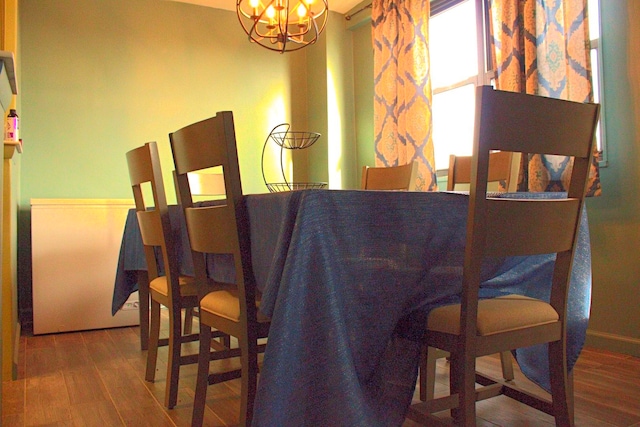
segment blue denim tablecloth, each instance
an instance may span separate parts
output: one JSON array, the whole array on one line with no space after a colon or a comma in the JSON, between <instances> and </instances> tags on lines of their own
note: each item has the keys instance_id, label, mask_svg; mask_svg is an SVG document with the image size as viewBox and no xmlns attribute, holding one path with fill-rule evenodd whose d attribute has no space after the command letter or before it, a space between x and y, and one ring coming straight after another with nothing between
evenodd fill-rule
<instances>
[{"instance_id":1,"label":"blue denim tablecloth","mask_svg":"<svg viewBox=\"0 0 640 427\"><path fill-rule=\"evenodd\" d=\"M245 196L246 212L249 216L253 269L258 285L263 291L261 310L273 319L260 377L253 426L386 426L401 425L415 388L420 345L410 339L411 334L397 328L417 313L427 313L430 308L454 301L461 290L468 197L464 194L366 191L303 190L293 192ZM545 299L548 294L555 255L501 259L486 265L482 292L487 296L516 293ZM584 344L590 304L591 276L588 228L585 214L582 224L570 291L568 360L572 368ZM135 242L137 225L134 216L127 222L114 293L113 308L115 312L137 286L129 271L144 268L144 257ZM548 387L546 345L517 350L516 358L524 373L543 387ZM179 210L173 214L176 237L181 240L180 258L188 258L188 247ZM224 257L212 257L211 274L219 278L229 275ZM557 193L539 193L534 197L558 197Z\"/></svg>"}]
</instances>

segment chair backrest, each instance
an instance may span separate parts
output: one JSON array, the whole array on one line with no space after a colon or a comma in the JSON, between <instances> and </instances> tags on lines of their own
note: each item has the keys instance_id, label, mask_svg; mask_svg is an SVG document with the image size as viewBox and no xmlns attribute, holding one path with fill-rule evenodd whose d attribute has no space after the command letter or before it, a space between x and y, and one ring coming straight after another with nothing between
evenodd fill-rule
<instances>
[{"instance_id":1,"label":"chair backrest","mask_svg":"<svg viewBox=\"0 0 640 427\"><path fill-rule=\"evenodd\" d=\"M599 105L573 102L537 96L495 90L489 86L478 88L476 95L476 117L468 220L463 282L462 312L470 316L462 319L462 330L470 326L474 329L482 258L556 253L550 303L559 314L561 320L565 321L567 291L592 157L595 131L599 113ZM489 154L492 150L525 153L573 156L573 165L567 197L560 199L528 198L524 199L487 197ZM473 325L464 324L473 316Z\"/></svg>"},{"instance_id":2,"label":"chair backrest","mask_svg":"<svg viewBox=\"0 0 640 427\"><path fill-rule=\"evenodd\" d=\"M196 278L201 282L207 281L207 272L204 254L233 254L236 279L235 283L238 288L242 316L246 314L250 321L256 319L256 291L250 259L249 229L246 219L246 208L242 201L243 197L237 153L234 124L232 112L219 112L213 117L187 126L169 134L175 166L175 174L180 202L183 209L192 252ZM221 166L223 176L226 198L209 206L195 206L188 174ZM205 295L199 293L200 299Z\"/></svg>"},{"instance_id":3,"label":"chair backrest","mask_svg":"<svg viewBox=\"0 0 640 427\"><path fill-rule=\"evenodd\" d=\"M144 247L145 258L150 281L163 274L167 276L169 297L180 296L177 261L175 257L174 246L168 208L157 146L156 142L149 142L142 146L127 152L126 156L131 184L135 202L137 217ZM153 201L153 208L145 199L145 194L148 194L147 185L151 190ZM159 247L163 265L161 269L157 262L155 248Z\"/></svg>"},{"instance_id":4,"label":"chair backrest","mask_svg":"<svg viewBox=\"0 0 640 427\"><path fill-rule=\"evenodd\" d=\"M406 190L411 191L415 190L418 167L417 161L413 161L405 165L386 167L375 167L363 166L361 184L361 189L372 190Z\"/></svg>"},{"instance_id":5,"label":"chair backrest","mask_svg":"<svg viewBox=\"0 0 640 427\"><path fill-rule=\"evenodd\" d=\"M514 168L519 165L520 156L515 153L498 151L490 153L489 164L488 182L502 184L507 191L515 191L515 187L510 184L517 182L517 176L513 177L513 172L517 173L517 168L514 172ZM449 164L447 186L447 191L454 191L456 184L470 184L471 180L471 170L472 156L458 156L450 154Z\"/></svg>"}]
</instances>

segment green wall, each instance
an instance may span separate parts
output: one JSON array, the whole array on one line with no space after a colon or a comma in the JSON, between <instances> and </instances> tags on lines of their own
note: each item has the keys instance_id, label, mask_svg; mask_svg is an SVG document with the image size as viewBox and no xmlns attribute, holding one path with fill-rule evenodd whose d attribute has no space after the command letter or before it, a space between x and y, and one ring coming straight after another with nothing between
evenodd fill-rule
<instances>
[{"instance_id":1,"label":"green wall","mask_svg":"<svg viewBox=\"0 0 640 427\"><path fill-rule=\"evenodd\" d=\"M296 52L279 54L249 43L233 12L170 1L143 0L20 0L19 20L20 30L19 111L25 152L21 155L21 177L19 231L20 309L28 324L31 298L30 198L132 198L124 155L127 151L148 141L158 141L169 201L175 201L171 174L173 166L168 139L169 133L191 123L213 116L217 111L231 110L234 114L243 187L246 194L267 192L261 173L261 153L266 137L274 126L285 122L292 123L292 130L321 131L323 142L296 161L293 170L296 181L307 181L312 177L311 164L321 173L313 179L326 181L328 147L341 146L343 140L329 141L327 97L327 54L352 57L350 41L335 39L345 38L343 16L332 12L329 25L317 44ZM352 89L344 82L351 79L350 61L346 59L336 64L335 73L340 76L340 94L331 93L344 117L353 117ZM265 173L269 182L281 182L279 151L271 144L266 157ZM343 133L354 135L352 119L343 124ZM354 152L354 137L346 152Z\"/></svg>"},{"instance_id":2,"label":"green wall","mask_svg":"<svg viewBox=\"0 0 640 427\"><path fill-rule=\"evenodd\" d=\"M602 187L602 196L589 199L587 203L591 235L593 282L592 307L587 344L611 350L640 356L640 228L640 140L640 35L640 4L635 0L601 0L601 48L604 66L603 73L605 96L603 102L607 145L608 167L601 169Z\"/></svg>"},{"instance_id":3,"label":"green wall","mask_svg":"<svg viewBox=\"0 0 640 427\"><path fill-rule=\"evenodd\" d=\"M354 58L355 45L353 32L347 28L347 22L343 15L331 12L325 33L314 49L308 52L307 86L308 94L308 128L323 134L321 138L309 149L298 154L306 156L309 180L313 182L327 182L332 189L353 189L359 187L359 169L357 163L357 135L355 127L356 103L354 92L354 73L357 69ZM300 164L296 156L296 167Z\"/></svg>"},{"instance_id":4,"label":"green wall","mask_svg":"<svg viewBox=\"0 0 640 427\"><path fill-rule=\"evenodd\" d=\"M261 147L273 125L291 120L291 99L294 95L290 75L293 64L306 62L304 51L283 55L250 44L232 12L173 2L152 0L76 0L56 1L22 0L20 4L21 44L21 122L25 149L22 159L22 205L28 205L30 198L131 198L124 153L128 150L153 139L159 143L167 186L171 181L172 162L168 142L168 133L188 124L212 116L219 110L232 110L234 114L241 167L246 193L266 192L259 173Z\"/></svg>"},{"instance_id":5,"label":"green wall","mask_svg":"<svg viewBox=\"0 0 640 427\"><path fill-rule=\"evenodd\" d=\"M368 15L364 21L360 21L353 27L354 49L354 68L355 72L354 85L354 93L356 106L355 113L355 123L356 128L358 176L360 179L362 166L375 166L375 156L373 114L374 74L372 36L370 21L370 12L367 11Z\"/></svg>"},{"instance_id":6,"label":"green wall","mask_svg":"<svg viewBox=\"0 0 640 427\"><path fill-rule=\"evenodd\" d=\"M314 145L301 153L308 158L309 182L323 182L328 183L328 149L329 143L327 138L329 125L327 115L328 108L327 103L327 38L325 32L318 41L312 50L307 52L309 63L314 65L307 67L306 79L309 113L307 118L308 130L318 132L322 135Z\"/></svg>"}]
</instances>

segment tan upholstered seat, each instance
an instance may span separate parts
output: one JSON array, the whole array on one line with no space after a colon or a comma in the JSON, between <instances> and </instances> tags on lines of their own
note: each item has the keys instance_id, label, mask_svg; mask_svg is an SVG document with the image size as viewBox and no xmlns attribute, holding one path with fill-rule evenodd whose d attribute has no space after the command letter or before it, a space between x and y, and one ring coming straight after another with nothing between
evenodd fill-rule
<instances>
[{"instance_id":1,"label":"tan upholstered seat","mask_svg":"<svg viewBox=\"0 0 640 427\"><path fill-rule=\"evenodd\" d=\"M179 281L180 291L182 296L197 296L197 287L193 281L193 277L183 276L179 276ZM166 276L161 276L152 280L149 284L150 290L155 292L164 296L168 296L169 292L167 278Z\"/></svg>"},{"instance_id":2,"label":"tan upholstered seat","mask_svg":"<svg viewBox=\"0 0 640 427\"><path fill-rule=\"evenodd\" d=\"M519 295L508 295L495 298L482 300L478 302L477 334L483 336L492 335L498 333L515 331L524 328L557 322L559 318L558 314L550 304L540 300ZM431 311L428 320L427 329L450 334L460 334L460 304L455 304L437 308Z\"/></svg>"},{"instance_id":3,"label":"tan upholstered seat","mask_svg":"<svg viewBox=\"0 0 640 427\"><path fill-rule=\"evenodd\" d=\"M428 349L435 348L450 352L450 395L413 404L408 413L408 418L430 426L450 423L432 414L449 408L456 425L473 427L476 422L476 401L503 394L554 416L557 426L574 426L571 376L567 371L566 341L568 288L593 152L600 106L501 91L485 86L476 91L476 120L465 250L461 303L434 309L429 313L423 343ZM495 151L571 156L573 161L567 198L492 198L487 191L490 172L490 152ZM479 299L482 267L486 258L535 255L555 253L555 262L549 283L527 283L529 287L538 285L550 290L549 302L513 295L490 299ZM508 382L486 376L475 369L476 357L543 344L547 347L551 398L540 397L518 387L517 381Z\"/></svg>"},{"instance_id":4,"label":"tan upholstered seat","mask_svg":"<svg viewBox=\"0 0 640 427\"><path fill-rule=\"evenodd\" d=\"M201 308L208 312L235 322L239 322L241 316L238 291L234 289L235 290L229 290L212 292L204 296L200 303ZM258 311L257 316L259 322L268 322L271 320ZM259 304L256 305L259 309Z\"/></svg>"}]
</instances>

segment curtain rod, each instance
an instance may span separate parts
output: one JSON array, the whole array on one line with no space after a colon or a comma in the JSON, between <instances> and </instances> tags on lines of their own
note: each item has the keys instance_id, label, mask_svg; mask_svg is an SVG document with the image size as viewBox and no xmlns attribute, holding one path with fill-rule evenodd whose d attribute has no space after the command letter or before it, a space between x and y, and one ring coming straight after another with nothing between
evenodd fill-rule
<instances>
[{"instance_id":1,"label":"curtain rod","mask_svg":"<svg viewBox=\"0 0 640 427\"><path fill-rule=\"evenodd\" d=\"M372 3L367 4L369 5L364 6L360 9L349 15L346 15L345 18L348 21L352 19L352 17L365 10L369 8L372 8Z\"/></svg>"}]
</instances>

